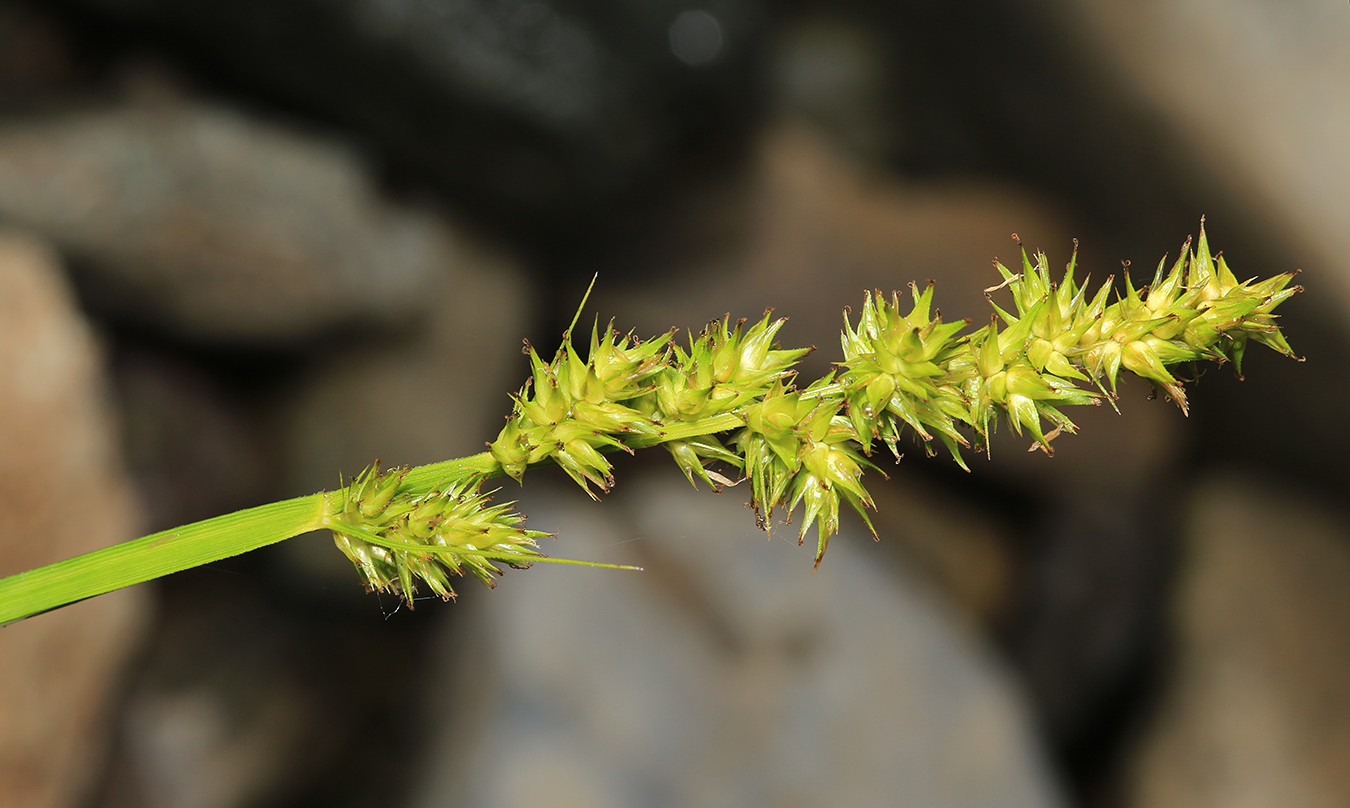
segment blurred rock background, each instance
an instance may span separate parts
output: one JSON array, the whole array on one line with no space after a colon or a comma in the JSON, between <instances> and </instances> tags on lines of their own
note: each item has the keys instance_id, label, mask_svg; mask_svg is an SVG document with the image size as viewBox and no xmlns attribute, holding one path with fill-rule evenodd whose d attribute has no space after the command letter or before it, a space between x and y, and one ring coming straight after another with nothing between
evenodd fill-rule
<instances>
[{"instance_id":1,"label":"blurred rock background","mask_svg":"<svg viewBox=\"0 0 1350 808\"><path fill-rule=\"evenodd\" d=\"M556 554L644 565L643 575L554 567L509 574L492 594L465 583L458 604L406 607L364 594L326 536L312 536L0 629L0 804L20 806L527 806L531 805L1334 806L1350 800L1350 615L1344 424L1350 203L1350 7L1328 3L1037 0L1031 3L475 0L0 1L0 575L234 508L332 486L370 462L420 463L476 452L496 431L525 372L520 338L551 350L594 272L601 276L588 310L646 334L774 309L791 317L782 341L816 346L807 374L829 368L842 310L865 290L933 278L946 316L982 318L991 258L1016 256L1011 232L1062 263L1077 236L1082 266L1101 279L1130 259L1144 278L1207 217L1209 235L1242 277L1302 269L1307 292L1284 306L1284 326L1306 364L1253 352L1242 385L1228 369L1203 368L1189 419L1139 385L1125 386L1120 414L1094 409L1050 460L1005 435L969 475L914 450L875 488L880 544L846 530L817 574L782 530L765 542L735 491L695 494L662 456L622 461L616 491L600 506L545 471L518 494L534 528L559 532Z\"/></svg>"}]
</instances>

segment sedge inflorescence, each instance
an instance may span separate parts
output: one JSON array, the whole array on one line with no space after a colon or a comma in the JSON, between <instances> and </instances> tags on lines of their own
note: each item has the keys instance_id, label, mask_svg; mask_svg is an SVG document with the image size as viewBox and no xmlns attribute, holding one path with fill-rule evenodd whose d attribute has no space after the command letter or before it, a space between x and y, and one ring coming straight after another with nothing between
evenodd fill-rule
<instances>
[{"instance_id":1,"label":"sedge inflorescence","mask_svg":"<svg viewBox=\"0 0 1350 808\"><path fill-rule=\"evenodd\" d=\"M368 589L403 595L410 607L419 581L444 600L455 597L447 576L472 575L490 587L495 585L494 576L501 574L493 560L521 570L540 557L537 540L550 534L524 529L522 516L510 510L510 504L489 505L481 477L452 481L419 493L404 484L408 468L381 471L377 461L348 486L330 494L327 524L339 549L354 563Z\"/></svg>"},{"instance_id":2,"label":"sedge inflorescence","mask_svg":"<svg viewBox=\"0 0 1350 808\"><path fill-rule=\"evenodd\" d=\"M861 482L878 442L899 460L899 440L911 431L929 454L939 442L964 469L963 449L985 450L1000 420L1050 454L1053 437L1076 430L1062 407L1112 403L1122 370L1148 380L1186 411L1186 393L1170 367L1205 360L1231 362L1239 372L1246 347L1252 341L1293 357L1272 311L1301 288L1291 285L1292 273L1239 283L1222 257L1211 254L1202 224L1194 250L1189 239L1169 269L1164 258L1149 285L1137 289L1126 277L1123 295L1115 295L1111 277L1094 291L1076 281L1077 245L1062 277L1053 280L1044 253L1022 254L1020 273L994 262L1004 282L988 291L993 312L989 324L971 331L969 321L944 322L932 305L933 283L901 295L866 294L855 324L845 312L841 360L826 377L799 387L795 365L810 349L781 349L774 340L784 321L768 312L756 323L721 319L681 344L671 332L646 340L595 325L585 358L575 347L573 322L553 359L547 362L526 344L532 375L514 398L513 412L489 449L492 470L425 492L403 489L400 473L370 470L333 500L334 536L371 587L410 595L419 579L444 598L453 595L445 576L467 571L491 584L495 559L519 567L541 558L534 540L546 534L524 530L519 517L479 493L484 477L497 472L521 481L528 467L556 463L593 498L614 485L609 453L663 444L692 485L701 481L716 490L746 480L759 525L770 530L775 513L802 510L799 544L813 524L817 529L816 566L838 528L841 502L858 512L869 529L872 498ZM1005 287L1013 305L999 306L991 295Z\"/></svg>"}]
</instances>

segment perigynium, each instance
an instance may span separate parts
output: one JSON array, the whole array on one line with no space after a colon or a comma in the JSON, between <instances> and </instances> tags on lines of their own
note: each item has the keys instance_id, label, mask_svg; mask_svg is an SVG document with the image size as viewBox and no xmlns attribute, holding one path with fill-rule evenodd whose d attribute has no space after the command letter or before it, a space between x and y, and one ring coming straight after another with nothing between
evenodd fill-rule
<instances>
[{"instance_id":1,"label":"perigynium","mask_svg":"<svg viewBox=\"0 0 1350 808\"><path fill-rule=\"evenodd\" d=\"M575 317L552 360L526 345L531 371L502 430L482 454L413 469L380 470L377 464L337 491L266 505L175 529L0 580L0 623L325 527L370 589L397 593L411 603L418 586L451 599L450 577L469 574L492 586L499 562L518 569L534 562L589 563L547 558L538 549L539 538L507 504L492 505L483 489L486 479L502 474L520 482L533 465L559 465L592 499L615 484L608 453L665 445L688 480L718 489L748 481L750 503L766 532L777 514L800 510L799 544L813 524L817 529L816 566L838 528L844 502L871 528L867 511L875 506L861 479L878 441L898 460L902 435L911 430L927 453L938 440L964 469L963 449L986 451L1000 420L1050 454L1052 437L1076 431L1063 407L1115 403L1121 371L1145 378L1187 412L1186 392L1170 368L1203 360L1232 364L1238 373L1250 342L1294 356L1276 322L1275 308L1296 292L1291 273L1239 283L1222 256L1212 256L1202 222L1194 251L1189 238L1169 269L1164 258L1148 285L1137 289L1127 277L1118 296L1110 278L1094 290L1076 280L1077 244L1064 273L1054 280L1045 254L1022 251L1020 273L994 262L1003 282L987 291L993 311L988 324L970 331L970 320L945 322L932 306L933 286L912 286L907 306L900 294L865 293L856 326L845 314L841 359L828 376L801 387L795 365L811 349L783 349L774 340L784 321L768 313L752 324L723 317L680 346L673 331L648 339L593 326L585 355L575 346Z\"/></svg>"}]
</instances>

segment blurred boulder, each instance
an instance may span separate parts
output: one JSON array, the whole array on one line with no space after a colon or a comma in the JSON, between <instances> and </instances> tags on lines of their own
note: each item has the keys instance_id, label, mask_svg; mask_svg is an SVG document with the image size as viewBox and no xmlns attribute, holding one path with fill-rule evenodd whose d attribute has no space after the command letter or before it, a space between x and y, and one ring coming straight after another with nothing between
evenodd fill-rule
<instances>
[{"instance_id":1,"label":"blurred boulder","mask_svg":"<svg viewBox=\"0 0 1350 808\"><path fill-rule=\"evenodd\" d=\"M138 506L123 470L94 337L75 307L52 251L33 238L0 231L0 504L0 575L10 575L135 537L140 529ZM136 647L148 613L144 590L130 589L83 602L0 629L0 804L17 808L48 808L82 805L100 771L106 749L111 708L127 660Z\"/></svg>"},{"instance_id":2,"label":"blurred boulder","mask_svg":"<svg viewBox=\"0 0 1350 808\"><path fill-rule=\"evenodd\" d=\"M355 153L335 141L290 129L222 107L163 93L118 107L0 121L0 215L45 236L76 258L83 295L99 311L138 328L169 331L216 343L297 340L352 322L391 324L418 311L431 277L449 261L438 220L429 213L392 204L383 198Z\"/></svg>"},{"instance_id":3,"label":"blurred boulder","mask_svg":"<svg viewBox=\"0 0 1350 808\"><path fill-rule=\"evenodd\" d=\"M851 525L835 539L818 572L811 574L812 548L797 548L795 528L780 527L767 542L736 487L719 494L692 490L672 467L623 474L617 491L596 506L575 490L551 491L545 479L532 479L522 499L533 528L559 532L555 556L643 565L643 573L537 565L527 572L509 572L497 593L471 593L472 629L461 625L443 638L441 685L432 690L441 742L428 752L428 777L413 804L485 806L770 805L1054 806L1062 804L1015 688L992 654L934 601L928 588L902 569L883 569L873 540Z\"/></svg>"},{"instance_id":4,"label":"blurred boulder","mask_svg":"<svg viewBox=\"0 0 1350 808\"><path fill-rule=\"evenodd\" d=\"M1350 302L1350 271L1342 264L1350 249L1350 233L1343 225L1350 217L1350 152L1343 146L1350 127L1350 93L1346 93L1346 77L1350 72L1350 52L1344 47L1350 24L1344 6L1304 0L1277 4L1221 2L1217 0L1161 0L1100 2L1096 0L1049 0L1048 5L1062 25L1072 26L1076 37L1091 40L1100 63L1152 112L1165 118L1213 185L1230 191L1247 213L1290 243L1296 244L1328 274L1318 282L1324 294L1336 294L1341 310Z\"/></svg>"},{"instance_id":5,"label":"blurred boulder","mask_svg":"<svg viewBox=\"0 0 1350 808\"><path fill-rule=\"evenodd\" d=\"M532 330L531 316L535 307L521 266L511 255L465 234L455 236L454 270L438 274L424 294L425 315L405 327L403 333L330 352L300 381L287 415L289 484L305 490L336 485L338 472L350 478L379 457L385 465L420 465L485 451L486 443L495 438L512 406L510 396L523 385L529 368L521 353L522 338Z\"/></svg>"},{"instance_id":6,"label":"blurred boulder","mask_svg":"<svg viewBox=\"0 0 1350 808\"><path fill-rule=\"evenodd\" d=\"M1173 614L1173 654L1163 698L1143 737L1130 773L1128 804L1153 808L1240 808L1276 805L1312 808L1343 805L1350 788L1350 622L1350 540L1343 513L1302 496L1259 474L1232 472L1207 476L1189 498L1184 524L1183 565L1177 584Z\"/></svg>"},{"instance_id":7,"label":"blurred boulder","mask_svg":"<svg viewBox=\"0 0 1350 808\"><path fill-rule=\"evenodd\" d=\"M242 94L267 99L356 133L377 149L393 173L448 193L474 215L487 217L524 239L571 238L578 227L602 227L613 217L628 217L645 201L639 190L680 179L691 167L725 160L754 116L755 105L746 101L753 85L762 11L758 0L719 0L693 5L683 1L578 3L554 0L240 0L186 3L169 0L62 0L54 4L73 25L96 30L101 39L146 45Z\"/></svg>"}]
</instances>

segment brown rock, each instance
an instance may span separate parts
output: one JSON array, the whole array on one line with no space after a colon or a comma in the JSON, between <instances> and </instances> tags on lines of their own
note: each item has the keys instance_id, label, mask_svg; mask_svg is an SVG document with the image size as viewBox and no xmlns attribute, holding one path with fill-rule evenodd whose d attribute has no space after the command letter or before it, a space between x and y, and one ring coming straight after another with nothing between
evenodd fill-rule
<instances>
[{"instance_id":1,"label":"brown rock","mask_svg":"<svg viewBox=\"0 0 1350 808\"><path fill-rule=\"evenodd\" d=\"M1344 257L1350 249L1350 232L1344 225L1350 214L1350 154L1343 145L1350 125L1350 93L1346 93L1345 78L1350 71L1350 50L1345 49L1346 8L1340 3L1236 4L1212 0L1048 0L1054 18L1071 29L1065 35L1085 42L1110 75L1189 146L1186 158L1218 193L1224 192L1273 232L1265 240L1299 245L1317 263L1303 268L1336 282L1322 287L1324 296L1334 293L1342 310L1350 296Z\"/></svg>"},{"instance_id":2,"label":"brown rock","mask_svg":"<svg viewBox=\"0 0 1350 808\"><path fill-rule=\"evenodd\" d=\"M0 575L8 575L134 537L139 521L133 495L119 466L115 432L102 385L98 354L91 332L76 311L51 253L33 241L13 234L0 234ZM105 743L104 725L115 684L145 618L146 604L142 592L124 590L0 629L0 805L23 807L79 805L97 772Z\"/></svg>"},{"instance_id":3,"label":"brown rock","mask_svg":"<svg viewBox=\"0 0 1350 808\"><path fill-rule=\"evenodd\" d=\"M1205 480L1191 499L1184 568L1175 605L1176 653L1164 702L1140 749L1133 774L1131 805L1241 808L1272 805L1312 808L1344 805L1350 784L1350 653L1350 541L1343 515L1281 489L1279 482L1226 474Z\"/></svg>"}]
</instances>

